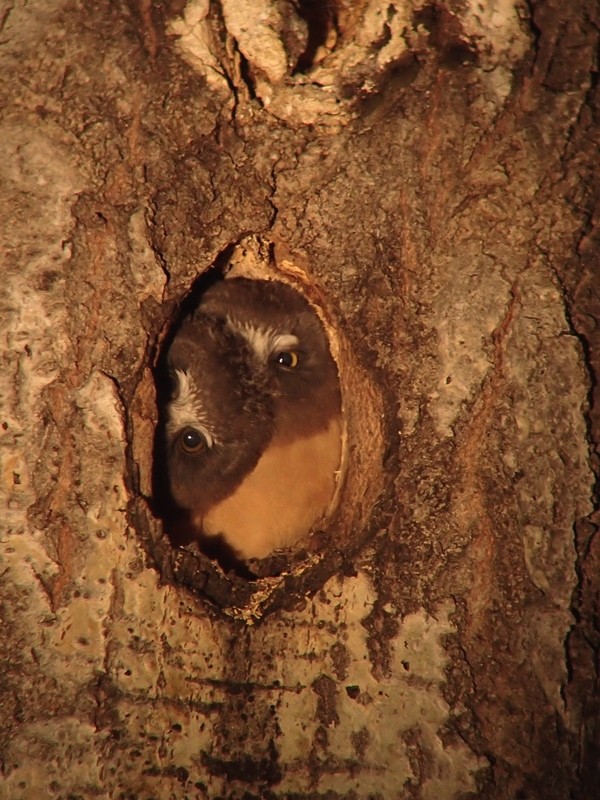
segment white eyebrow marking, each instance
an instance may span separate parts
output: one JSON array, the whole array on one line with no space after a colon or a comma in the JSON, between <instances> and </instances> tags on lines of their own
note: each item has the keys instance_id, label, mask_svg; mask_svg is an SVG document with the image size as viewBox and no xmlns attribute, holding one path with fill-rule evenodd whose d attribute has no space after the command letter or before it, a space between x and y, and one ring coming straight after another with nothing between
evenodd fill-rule
<instances>
[{"instance_id":1,"label":"white eyebrow marking","mask_svg":"<svg viewBox=\"0 0 600 800\"><path fill-rule=\"evenodd\" d=\"M273 328L259 328L249 323L243 323L231 318L227 318L230 326L244 337L261 361L266 362L273 353L291 349L298 346L300 341L297 336L290 334L283 334L277 333Z\"/></svg>"},{"instance_id":2,"label":"white eyebrow marking","mask_svg":"<svg viewBox=\"0 0 600 800\"><path fill-rule=\"evenodd\" d=\"M174 374L177 385L176 393L168 405L168 420L166 425L167 433L172 435L188 426L195 428L205 437L208 447L212 447L216 440L210 428L206 412L203 406L196 386L191 376L185 370L175 369Z\"/></svg>"},{"instance_id":3,"label":"white eyebrow marking","mask_svg":"<svg viewBox=\"0 0 600 800\"><path fill-rule=\"evenodd\" d=\"M298 347L299 343L299 339L297 336L289 334L282 334L274 337L272 345L271 353L283 351Z\"/></svg>"}]
</instances>

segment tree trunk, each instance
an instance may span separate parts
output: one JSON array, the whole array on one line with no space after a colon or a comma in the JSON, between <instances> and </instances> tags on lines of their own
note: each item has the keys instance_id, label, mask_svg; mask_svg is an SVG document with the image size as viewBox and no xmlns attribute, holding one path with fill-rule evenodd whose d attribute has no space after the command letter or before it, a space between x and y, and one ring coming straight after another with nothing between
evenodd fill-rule
<instances>
[{"instance_id":1,"label":"tree trunk","mask_svg":"<svg viewBox=\"0 0 600 800\"><path fill-rule=\"evenodd\" d=\"M599 9L596 0L491 3L276 0L69 1L9 4L1 14L1 203L4 232L1 383L4 516L0 597L3 610L0 796L8 798L256 798L591 799L599 784L600 704L597 691L599 550L593 480L600 438L598 289L600 94L597 79ZM255 579L224 570L193 545L178 547L166 534L154 368L174 319L194 302L210 269L292 280L324 318L340 373L347 430L347 474L337 513L299 552L269 560Z\"/></svg>"}]
</instances>

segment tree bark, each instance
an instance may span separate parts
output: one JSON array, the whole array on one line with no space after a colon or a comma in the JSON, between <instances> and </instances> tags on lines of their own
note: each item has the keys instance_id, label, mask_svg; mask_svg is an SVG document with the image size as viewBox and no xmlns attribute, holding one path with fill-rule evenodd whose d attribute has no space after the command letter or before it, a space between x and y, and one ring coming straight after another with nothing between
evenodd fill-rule
<instances>
[{"instance_id":1,"label":"tree bark","mask_svg":"<svg viewBox=\"0 0 600 800\"><path fill-rule=\"evenodd\" d=\"M600 343L598 5L595 0L491 3L275 0L32 2L7 5L0 18L3 259L1 372L3 480L0 796L8 798L366 798L590 800L599 786L598 605L598 511L594 480L598 468ZM155 367L172 322L196 300L209 269L230 269L256 277L282 277L302 289L324 319L340 371L347 431L347 474L337 513L300 551L269 560L256 580L226 571L193 546L177 547L168 536L158 447Z\"/></svg>"}]
</instances>

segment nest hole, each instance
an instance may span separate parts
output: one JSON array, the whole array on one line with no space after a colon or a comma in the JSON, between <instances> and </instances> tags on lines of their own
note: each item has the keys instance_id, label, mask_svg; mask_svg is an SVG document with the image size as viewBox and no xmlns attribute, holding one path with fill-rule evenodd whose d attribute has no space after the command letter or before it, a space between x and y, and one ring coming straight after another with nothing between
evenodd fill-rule
<instances>
[{"instance_id":1,"label":"nest hole","mask_svg":"<svg viewBox=\"0 0 600 800\"><path fill-rule=\"evenodd\" d=\"M306 270L287 260L232 259L230 254L195 281L166 328L154 375L160 415L156 429L152 475L153 512L162 522L164 537L152 550L164 576L206 597L234 616L258 618L271 609L291 606L319 587L336 571L352 572L351 558L379 526L374 511L384 488L383 463L382 400L371 377L353 356L352 337L348 335L332 306ZM267 552L240 552L240 539L232 546L231 537L220 535L217 526L207 534L199 532L198 519L181 501L182 493L173 488L173 471L166 468L173 460L168 448L185 446L175 442L174 426L187 422L181 400L178 419L173 423L172 403L187 393L188 399L198 390L196 376L190 375L186 384L173 385L173 369L180 369L195 343L189 321L203 315L203 304L210 304L210 313L220 318L200 324L209 326L211 336L228 338L231 331L222 331L233 323L233 341L242 345L241 366L248 390L258 393L248 401L254 426L267 428L259 442L268 448L278 435L294 455L295 441L306 427L311 437L310 393L299 398L286 396L287 383L278 386L266 412L258 408L264 386L254 386L252 372L256 365L244 362L249 353L256 358L263 352L276 359L281 356L286 380L296 367L289 359L308 357L293 331L270 326L267 314L263 328L273 334L259 336L253 326L261 309L253 309L247 329L231 314L219 309L214 297L227 300L223 287L238 278L255 284L264 283L265 294L277 284L285 286L284 298L292 291L316 324L324 335L329 356L333 361L339 404L338 452L327 502L302 536L283 539ZM228 398L226 392L217 399L222 422L241 399L239 395ZM207 423L201 434L230 447L235 443ZM294 494L299 473L291 464L286 475L267 477L267 483L290 477L290 496ZM281 414L292 430L289 438L276 427ZM226 495L217 505L228 506L234 520L239 511ZM228 354L222 357L226 370L237 361ZM313 429L322 428L323 417L317 411ZM226 375L217 389L222 392L232 380ZM216 526L228 517L212 513ZM272 461L282 472L285 461ZM309 458L311 450L300 450ZM247 508L248 518L255 512ZM334 437L326 437L330 446ZM185 346L179 339L189 339Z\"/></svg>"}]
</instances>

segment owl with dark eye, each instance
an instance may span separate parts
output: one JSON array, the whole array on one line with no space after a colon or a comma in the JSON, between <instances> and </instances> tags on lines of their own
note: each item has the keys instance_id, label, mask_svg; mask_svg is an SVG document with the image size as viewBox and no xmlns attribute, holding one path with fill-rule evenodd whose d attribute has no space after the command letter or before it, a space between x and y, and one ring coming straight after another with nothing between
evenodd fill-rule
<instances>
[{"instance_id":1,"label":"owl with dark eye","mask_svg":"<svg viewBox=\"0 0 600 800\"><path fill-rule=\"evenodd\" d=\"M168 365L176 387L166 409L167 462L171 493L176 503L188 513L201 542L219 537L239 559L263 558L277 549L294 546L327 514L336 492L340 471L342 431L341 400L337 371L322 324L308 302L290 286L279 282L233 278L220 281L205 292L195 314L182 325L168 351Z\"/></svg>"},{"instance_id":2,"label":"owl with dark eye","mask_svg":"<svg viewBox=\"0 0 600 800\"><path fill-rule=\"evenodd\" d=\"M224 499L230 492L255 465L273 433L272 409L264 401L265 394L264 377L253 366L251 352L244 338L228 328L222 321L200 314L195 314L183 323L168 351L167 364L172 387L171 396L167 403L164 423L168 477L172 498L181 509L188 512L192 524L200 533L203 517L214 504Z\"/></svg>"}]
</instances>

